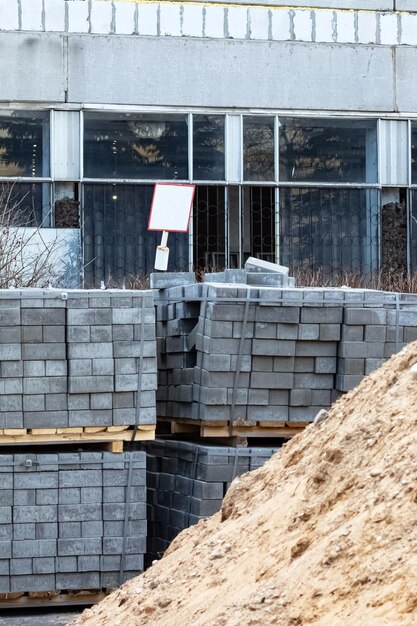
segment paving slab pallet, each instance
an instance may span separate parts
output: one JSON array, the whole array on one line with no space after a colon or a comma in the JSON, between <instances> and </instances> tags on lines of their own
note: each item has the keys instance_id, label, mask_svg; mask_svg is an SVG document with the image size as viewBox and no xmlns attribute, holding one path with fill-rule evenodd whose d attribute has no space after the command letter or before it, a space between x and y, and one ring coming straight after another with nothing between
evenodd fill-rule
<instances>
[{"instance_id":1,"label":"paving slab pallet","mask_svg":"<svg viewBox=\"0 0 417 626\"><path fill-rule=\"evenodd\" d=\"M219 421L207 421L183 418L174 418L162 417L158 419L158 430L160 432L167 428L170 434L193 434L201 437L214 438L221 438L236 437L247 438L251 437L258 438L291 438L302 431L310 422L284 422L267 421L243 422L235 421L231 429L227 422Z\"/></svg>"},{"instance_id":2,"label":"paving slab pallet","mask_svg":"<svg viewBox=\"0 0 417 626\"><path fill-rule=\"evenodd\" d=\"M56 444L80 442L87 443L99 443L106 444L110 452L123 452L124 442L132 441L132 437L134 432L134 428L126 426L104 426L102 427L82 427L51 429L0 429L0 445L33 444ZM135 434L134 441L146 441L155 439L155 425L139 425Z\"/></svg>"},{"instance_id":3,"label":"paving slab pallet","mask_svg":"<svg viewBox=\"0 0 417 626\"><path fill-rule=\"evenodd\" d=\"M96 604L113 591L113 589L101 589L99 590L61 591L56 590L47 592L9 593L4 593L0 594L0 610L28 608L33 608L37 607L44 608L60 606L79 606Z\"/></svg>"}]
</instances>

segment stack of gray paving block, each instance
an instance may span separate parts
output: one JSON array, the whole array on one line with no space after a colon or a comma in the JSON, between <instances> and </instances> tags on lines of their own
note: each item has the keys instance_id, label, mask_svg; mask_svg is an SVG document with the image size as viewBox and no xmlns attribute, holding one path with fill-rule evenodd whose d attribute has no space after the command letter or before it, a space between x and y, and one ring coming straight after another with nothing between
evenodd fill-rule
<instances>
[{"instance_id":1,"label":"stack of gray paving block","mask_svg":"<svg viewBox=\"0 0 417 626\"><path fill-rule=\"evenodd\" d=\"M277 451L277 447L266 447L235 448L166 439L159 439L141 444L147 454L148 516L149 523L148 536L148 558L160 557L174 537L184 529L213 514L220 510L222 500L232 480L237 476L261 466Z\"/></svg>"},{"instance_id":2,"label":"stack of gray paving block","mask_svg":"<svg viewBox=\"0 0 417 626\"><path fill-rule=\"evenodd\" d=\"M157 396L158 416L163 417L192 418L194 371L197 353L195 348L197 324L199 319L203 289L203 285L199 284L167 288L159 291L155 299L158 366L158 381Z\"/></svg>"},{"instance_id":3,"label":"stack of gray paving block","mask_svg":"<svg viewBox=\"0 0 417 626\"><path fill-rule=\"evenodd\" d=\"M343 294L340 290L286 289L258 287L246 285L210 283L163 289L156 299L159 372L159 383L157 397L159 416L223 422L232 420L251 422L268 421L279 422L312 420L321 408L327 408L335 398L335 379L337 362L337 349L343 317ZM246 315L244 341L242 335Z\"/></svg>"},{"instance_id":4,"label":"stack of gray paving block","mask_svg":"<svg viewBox=\"0 0 417 626\"><path fill-rule=\"evenodd\" d=\"M362 378L380 367L390 357L401 350L408 343L417 339L417 296L413 294L402 294L386 292L359 290L350 290L345 293L345 305L343 323L341 331L341 340L338 347L338 370L336 380L336 388L341 391L346 392L352 389L361 382Z\"/></svg>"},{"instance_id":5,"label":"stack of gray paving block","mask_svg":"<svg viewBox=\"0 0 417 626\"><path fill-rule=\"evenodd\" d=\"M69 291L28 289L24 290L0 290L0 428L54 428L122 425L132 425L137 421L148 424L156 422L155 395L157 380L155 326L153 291Z\"/></svg>"},{"instance_id":6,"label":"stack of gray paving block","mask_svg":"<svg viewBox=\"0 0 417 626\"><path fill-rule=\"evenodd\" d=\"M97 452L40 452L7 454L4 450L0 456L0 593L17 592L35 592L56 590L96 589L114 587L142 571L146 544L147 527L146 514L146 453L139 451L120 454ZM127 497L129 482L131 486Z\"/></svg>"}]
</instances>

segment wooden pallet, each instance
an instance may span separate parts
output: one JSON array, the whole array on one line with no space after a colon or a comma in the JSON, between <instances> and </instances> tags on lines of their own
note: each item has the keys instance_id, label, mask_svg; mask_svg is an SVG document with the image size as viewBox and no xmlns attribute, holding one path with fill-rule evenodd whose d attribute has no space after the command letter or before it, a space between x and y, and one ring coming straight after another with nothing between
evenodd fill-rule
<instances>
[{"instance_id":1,"label":"wooden pallet","mask_svg":"<svg viewBox=\"0 0 417 626\"><path fill-rule=\"evenodd\" d=\"M131 441L132 439L134 428L130 426L105 426L101 427L81 427L50 429L0 429L0 445L27 444L51 444L74 443L78 442L87 443L100 443L105 444L109 451L116 452L123 452L124 442ZM134 440L135 441L153 440L155 437L155 425L139 425Z\"/></svg>"},{"instance_id":2,"label":"wooden pallet","mask_svg":"<svg viewBox=\"0 0 417 626\"><path fill-rule=\"evenodd\" d=\"M107 595L113 591L112 589L98 590L62 591L57 590L45 592L28 592L4 593L0 594L0 610L15 609L24 608L68 606L77 606L90 605L98 603Z\"/></svg>"},{"instance_id":3,"label":"wooden pallet","mask_svg":"<svg viewBox=\"0 0 417 626\"><path fill-rule=\"evenodd\" d=\"M234 422L231 430L227 422L197 420L184 418L176 418L160 417L157 423L161 425L158 429L160 435L164 429L163 424L168 430L170 434L192 434L200 437L215 438L227 438L231 437L244 438L291 438L303 430L310 422L283 422L267 421L245 422Z\"/></svg>"}]
</instances>

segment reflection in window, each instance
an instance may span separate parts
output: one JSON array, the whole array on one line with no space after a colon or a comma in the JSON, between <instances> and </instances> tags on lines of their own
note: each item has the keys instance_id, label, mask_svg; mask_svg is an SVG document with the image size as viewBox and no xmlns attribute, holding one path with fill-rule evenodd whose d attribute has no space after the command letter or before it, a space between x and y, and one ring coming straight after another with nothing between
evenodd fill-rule
<instances>
[{"instance_id":1,"label":"reflection in window","mask_svg":"<svg viewBox=\"0 0 417 626\"><path fill-rule=\"evenodd\" d=\"M412 121L411 126L411 180L412 184L417 184L417 123Z\"/></svg>"},{"instance_id":2,"label":"reflection in window","mask_svg":"<svg viewBox=\"0 0 417 626\"><path fill-rule=\"evenodd\" d=\"M107 284L120 287L124 281L127 286L137 279L141 280L153 270L156 247L160 242L160 232L147 232L147 227L154 185L134 185L86 184L84 188L84 235L83 239L84 251L84 275L85 285L89 287L99 287L101 281L106 281ZM171 233L169 240L170 255L168 271L188 271L188 235L184 233Z\"/></svg>"},{"instance_id":3,"label":"reflection in window","mask_svg":"<svg viewBox=\"0 0 417 626\"><path fill-rule=\"evenodd\" d=\"M50 191L50 185L46 183L4 183L0 185L0 222L1 226L17 227L47 227L51 226Z\"/></svg>"},{"instance_id":4,"label":"reflection in window","mask_svg":"<svg viewBox=\"0 0 417 626\"><path fill-rule=\"evenodd\" d=\"M193 118L193 176L194 180L224 180L225 176L224 135L224 116L202 115L195 115Z\"/></svg>"},{"instance_id":5,"label":"reflection in window","mask_svg":"<svg viewBox=\"0 0 417 626\"><path fill-rule=\"evenodd\" d=\"M188 133L187 116L183 115L86 113L84 129L84 176L94 178L169 179L188 179Z\"/></svg>"},{"instance_id":6,"label":"reflection in window","mask_svg":"<svg viewBox=\"0 0 417 626\"><path fill-rule=\"evenodd\" d=\"M243 188L243 210L244 214L243 225L243 262L250 256L251 256L271 262L275 262L275 203L274 199L275 189L272 187L257 187L251 186Z\"/></svg>"},{"instance_id":7,"label":"reflection in window","mask_svg":"<svg viewBox=\"0 0 417 626\"><path fill-rule=\"evenodd\" d=\"M280 240L281 262L294 270L310 271L321 269L324 275L338 276L345 272L368 274L378 269L379 265L378 251L379 247L379 199L377 190L357 189L291 188L280 189Z\"/></svg>"},{"instance_id":8,"label":"reflection in window","mask_svg":"<svg viewBox=\"0 0 417 626\"><path fill-rule=\"evenodd\" d=\"M338 182L377 183L377 158L376 121L370 120L324 120L301 118L280 118L280 137L279 141L280 159L280 181L291 181Z\"/></svg>"},{"instance_id":9,"label":"reflection in window","mask_svg":"<svg viewBox=\"0 0 417 626\"><path fill-rule=\"evenodd\" d=\"M275 179L274 170L274 119L267 117L243 117L243 152L244 174L244 180L253 181L272 181Z\"/></svg>"},{"instance_id":10,"label":"reflection in window","mask_svg":"<svg viewBox=\"0 0 417 626\"><path fill-rule=\"evenodd\" d=\"M225 248L225 191L224 187L211 186L198 186L195 191L193 213L194 264L196 269L207 271L214 271L222 269L226 266Z\"/></svg>"},{"instance_id":11,"label":"reflection in window","mask_svg":"<svg viewBox=\"0 0 417 626\"><path fill-rule=\"evenodd\" d=\"M4 112L0 113L0 176L7 177L45 177L49 175L49 112Z\"/></svg>"}]
</instances>

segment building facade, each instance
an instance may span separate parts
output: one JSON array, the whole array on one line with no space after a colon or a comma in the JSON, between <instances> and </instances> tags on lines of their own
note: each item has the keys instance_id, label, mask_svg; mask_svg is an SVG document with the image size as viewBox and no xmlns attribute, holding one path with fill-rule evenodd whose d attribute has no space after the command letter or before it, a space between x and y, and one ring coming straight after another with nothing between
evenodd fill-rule
<instances>
[{"instance_id":1,"label":"building facade","mask_svg":"<svg viewBox=\"0 0 417 626\"><path fill-rule=\"evenodd\" d=\"M319 270L327 274L346 272L368 274L384 269L417 270L417 1L403 0L299 0L296 7L290 1L188 2L140 2L125 0L0 0L0 193L16 210L16 225L41 228L46 237L53 233L72 243L64 254L81 258L84 285L97 287L103 280L116 285L152 270L157 237L146 230L154 182L191 182L197 184L190 233L170 237L172 269L240 267L249 255L281 263L294 269Z\"/></svg>"}]
</instances>

